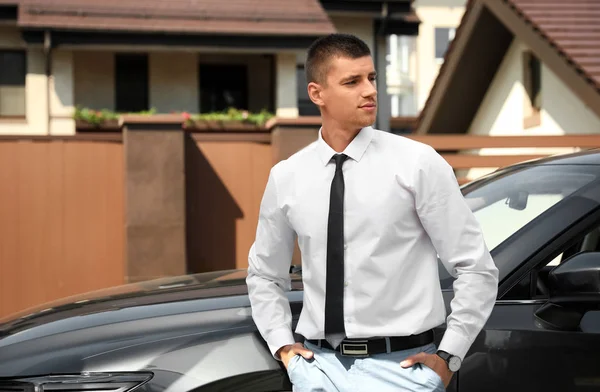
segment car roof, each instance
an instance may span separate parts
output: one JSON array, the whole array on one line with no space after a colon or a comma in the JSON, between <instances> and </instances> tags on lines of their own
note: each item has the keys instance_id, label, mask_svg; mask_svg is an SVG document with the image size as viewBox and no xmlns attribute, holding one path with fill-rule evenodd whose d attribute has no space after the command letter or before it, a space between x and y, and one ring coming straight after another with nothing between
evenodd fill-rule
<instances>
[{"instance_id":1,"label":"car roof","mask_svg":"<svg viewBox=\"0 0 600 392\"><path fill-rule=\"evenodd\" d=\"M558 164L563 165L600 165L600 149L591 149L570 153L553 155L548 157L531 160L513 165L513 166L530 165L554 165Z\"/></svg>"}]
</instances>

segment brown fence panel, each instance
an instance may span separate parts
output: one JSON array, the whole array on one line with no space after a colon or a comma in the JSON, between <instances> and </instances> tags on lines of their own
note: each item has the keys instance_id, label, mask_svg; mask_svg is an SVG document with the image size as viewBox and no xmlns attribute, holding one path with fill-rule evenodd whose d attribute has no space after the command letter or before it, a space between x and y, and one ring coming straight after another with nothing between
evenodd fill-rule
<instances>
[{"instance_id":1,"label":"brown fence panel","mask_svg":"<svg viewBox=\"0 0 600 392\"><path fill-rule=\"evenodd\" d=\"M0 317L33 306L62 297L124 283L124 177L122 144L114 141L93 141L48 139L14 140L6 138L0 142Z\"/></svg>"},{"instance_id":2,"label":"brown fence panel","mask_svg":"<svg viewBox=\"0 0 600 392\"><path fill-rule=\"evenodd\" d=\"M191 272L201 272L235 268L247 268L248 252L254 240L258 218L260 203L272 164L271 146L267 143L262 143L251 141L206 141L205 135L194 135L194 139L189 139L186 148L186 172L187 246L188 268Z\"/></svg>"}]
</instances>

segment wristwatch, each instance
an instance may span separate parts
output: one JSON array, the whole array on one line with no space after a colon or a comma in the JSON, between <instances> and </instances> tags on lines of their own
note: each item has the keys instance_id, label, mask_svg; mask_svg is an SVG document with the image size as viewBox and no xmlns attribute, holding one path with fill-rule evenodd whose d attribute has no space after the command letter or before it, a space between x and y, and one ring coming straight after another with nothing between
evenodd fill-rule
<instances>
[{"instance_id":1,"label":"wristwatch","mask_svg":"<svg viewBox=\"0 0 600 392\"><path fill-rule=\"evenodd\" d=\"M461 366L461 359L458 357L441 350L439 350L435 353L444 360L448 365L449 370L453 372L455 372L459 370Z\"/></svg>"}]
</instances>

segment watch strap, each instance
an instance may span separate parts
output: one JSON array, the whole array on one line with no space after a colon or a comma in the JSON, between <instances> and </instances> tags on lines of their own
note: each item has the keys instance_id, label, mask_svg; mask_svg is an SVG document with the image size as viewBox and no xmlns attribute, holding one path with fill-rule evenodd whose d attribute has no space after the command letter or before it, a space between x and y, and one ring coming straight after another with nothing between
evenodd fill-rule
<instances>
[{"instance_id":1,"label":"watch strap","mask_svg":"<svg viewBox=\"0 0 600 392\"><path fill-rule=\"evenodd\" d=\"M444 351L440 350L439 350L435 353L443 359L448 363L450 358L452 355Z\"/></svg>"}]
</instances>

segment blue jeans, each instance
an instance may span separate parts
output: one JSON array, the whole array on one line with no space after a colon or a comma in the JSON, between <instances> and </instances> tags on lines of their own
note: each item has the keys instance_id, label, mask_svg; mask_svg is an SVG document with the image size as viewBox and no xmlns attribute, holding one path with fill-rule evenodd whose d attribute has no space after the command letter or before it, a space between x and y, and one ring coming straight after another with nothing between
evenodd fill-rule
<instances>
[{"instance_id":1,"label":"blue jeans","mask_svg":"<svg viewBox=\"0 0 600 392\"><path fill-rule=\"evenodd\" d=\"M312 392L316 391L333 392L360 392L364 391L373 392L397 391L424 392L445 392L444 384L438 374L423 364L417 364L410 368L401 368L400 362L410 356L420 352L435 353L437 347L433 343L412 349L381 354L360 358L342 356L339 352L315 346L306 341L304 346L314 352L314 357L308 360L299 355L292 358L288 365L288 374L293 386L293 392Z\"/></svg>"}]
</instances>

